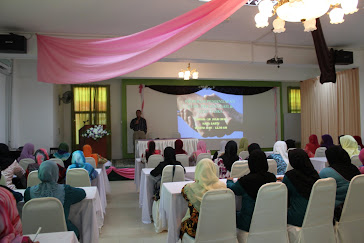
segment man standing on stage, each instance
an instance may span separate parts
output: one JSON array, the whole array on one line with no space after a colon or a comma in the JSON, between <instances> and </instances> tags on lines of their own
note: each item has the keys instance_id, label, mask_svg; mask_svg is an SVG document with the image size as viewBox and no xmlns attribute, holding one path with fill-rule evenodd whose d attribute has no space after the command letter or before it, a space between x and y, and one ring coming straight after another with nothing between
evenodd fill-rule
<instances>
[{"instance_id":1,"label":"man standing on stage","mask_svg":"<svg viewBox=\"0 0 364 243\"><path fill-rule=\"evenodd\" d=\"M136 112L136 116L138 116L132 120L130 124L130 128L134 130L133 137L133 144L135 147L135 140L140 139L144 139L146 138L147 128L147 124L145 119L141 117L141 110L137 110Z\"/></svg>"}]
</instances>

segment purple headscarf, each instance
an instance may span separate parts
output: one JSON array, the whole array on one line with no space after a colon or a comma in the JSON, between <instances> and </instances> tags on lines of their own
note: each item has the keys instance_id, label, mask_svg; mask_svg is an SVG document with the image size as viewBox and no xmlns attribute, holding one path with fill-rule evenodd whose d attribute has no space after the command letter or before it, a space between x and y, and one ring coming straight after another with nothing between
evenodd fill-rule
<instances>
[{"instance_id":1,"label":"purple headscarf","mask_svg":"<svg viewBox=\"0 0 364 243\"><path fill-rule=\"evenodd\" d=\"M26 143L28 144L25 144L23 148L20 156L17 160L19 162L21 159L30 158L34 160L35 160L35 158L33 154L34 154L34 145L30 143Z\"/></svg>"},{"instance_id":2,"label":"purple headscarf","mask_svg":"<svg viewBox=\"0 0 364 243\"><path fill-rule=\"evenodd\" d=\"M326 134L324 135L322 135L322 140L321 147L326 147L327 149L333 146L334 146L333 140L331 136L332 135Z\"/></svg>"}]
</instances>

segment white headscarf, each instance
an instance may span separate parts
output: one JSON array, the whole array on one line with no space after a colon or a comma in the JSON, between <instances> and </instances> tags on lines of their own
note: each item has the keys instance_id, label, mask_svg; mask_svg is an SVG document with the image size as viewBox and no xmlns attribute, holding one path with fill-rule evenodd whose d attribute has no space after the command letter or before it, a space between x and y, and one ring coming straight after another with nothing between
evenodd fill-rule
<instances>
[{"instance_id":1,"label":"white headscarf","mask_svg":"<svg viewBox=\"0 0 364 243\"><path fill-rule=\"evenodd\" d=\"M356 140L350 135L346 135L341 137L340 138L340 143L342 147L349 155L351 157L355 155L359 155L360 152L358 148L358 144Z\"/></svg>"},{"instance_id":2,"label":"white headscarf","mask_svg":"<svg viewBox=\"0 0 364 243\"><path fill-rule=\"evenodd\" d=\"M194 206L197 211L200 211L200 207L203 195L208 191L214 189L221 189L226 188L226 184L220 181L216 174L216 167L212 160L207 158L203 159L197 164L195 172L195 182L188 184L184 187L184 191L192 205Z\"/></svg>"},{"instance_id":3,"label":"white headscarf","mask_svg":"<svg viewBox=\"0 0 364 243\"><path fill-rule=\"evenodd\" d=\"M289 162L287 150L287 144L283 141L277 141L274 145L273 149L273 153L276 154L280 154L283 159L286 163L288 166Z\"/></svg>"}]
</instances>

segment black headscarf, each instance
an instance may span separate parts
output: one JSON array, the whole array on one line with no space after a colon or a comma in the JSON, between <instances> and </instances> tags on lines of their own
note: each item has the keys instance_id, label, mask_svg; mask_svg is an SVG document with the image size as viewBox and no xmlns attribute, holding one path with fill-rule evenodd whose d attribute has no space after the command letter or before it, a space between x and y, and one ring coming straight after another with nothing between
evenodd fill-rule
<instances>
[{"instance_id":1,"label":"black headscarf","mask_svg":"<svg viewBox=\"0 0 364 243\"><path fill-rule=\"evenodd\" d=\"M223 159L223 162L225 167L228 171L232 171L231 170L232 165L234 162L239 160L239 158L237 154L237 143L234 141L232 140L228 142L225 147L225 153L221 156L219 157Z\"/></svg>"},{"instance_id":2,"label":"black headscarf","mask_svg":"<svg viewBox=\"0 0 364 243\"><path fill-rule=\"evenodd\" d=\"M8 146L6 144L0 143L0 170L4 170L14 162L14 159L10 157L10 152Z\"/></svg>"},{"instance_id":3,"label":"black headscarf","mask_svg":"<svg viewBox=\"0 0 364 243\"><path fill-rule=\"evenodd\" d=\"M340 146L335 145L329 148L325 151L326 157L330 166L331 167L347 180L349 181L355 176L360 174L360 173L357 167L351 163L351 160L349 154Z\"/></svg>"},{"instance_id":4,"label":"black headscarf","mask_svg":"<svg viewBox=\"0 0 364 243\"><path fill-rule=\"evenodd\" d=\"M255 143L250 144L248 147L248 151L250 155L252 151L257 150L261 150L261 146L260 148L259 144Z\"/></svg>"},{"instance_id":5,"label":"black headscarf","mask_svg":"<svg viewBox=\"0 0 364 243\"><path fill-rule=\"evenodd\" d=\"M152 155L153 155L155 151L155 142L153 141L149 141L148 144L148 151L146 153L146 158L147 162L148 160L151 154Z\"/></svg>"},{"instance_id":6,"label":"black headscarf","mask_svg":"<svg viewBox=\"0 0 364 243\"><path fill-rule=\"evenodd\" d=\"M289 139L285 141L287 145L287 149L294 148L296 148L295 140L291 139Z\"/></svg>"},{"instance_id":7,"label":"black headscarf","mask_svg":"<svg viewBox=\"0 0 364 243\"><path fill-rule=\"evenodd\" d=\"M312 187L317 180L320 179L319 175L313 166L307 154L304 150L300 149L296 149L288 152L288 156L290 164L293 168L293 169L287 172L286 171L286 175L295 187L301 196L302 196L308 200L310 196Z\"/></svg>"},{"instance_id":8,"label":"black headscarf","mask_svg":"<svg viewBox=\"0 0 364 243\"><path fill-rule=\"evenodd\" d=\"M261 186L267 183L274 182L276 181L276 176L272 173L268 172L268 164L265 153L260 150L255 150L250 153L248 161L250 172L249 174L239 178L239 183L244 189L251 198L256 199L259 190Z\"/></svg>"},{"instance_id":9,"label":"black headscarf","mask_svg":"<svg viewBox=\"0 0 364 243\"><path fill-rule=\"evenodd\" d=\"M176 157L175 150L171 147L166 147L164 151L164 162L170 164L168 165L172 165L176 164Z\"/></svg>"}]
</instances>

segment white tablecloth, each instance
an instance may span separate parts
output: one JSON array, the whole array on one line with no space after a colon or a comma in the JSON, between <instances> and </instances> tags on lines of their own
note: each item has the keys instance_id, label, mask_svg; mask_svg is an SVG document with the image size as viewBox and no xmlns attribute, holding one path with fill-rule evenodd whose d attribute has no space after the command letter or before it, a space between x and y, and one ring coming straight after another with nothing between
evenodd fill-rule
<instances>
[{"instance_id":1,"label":"white tablecloth","mask_svg":"<svg viewBox=\"0 0 364 243\"><path fill-rule=\"evenodd\" d=\"M196 152L197 148L198 139L192 138L181 138L184 144L183 148L190 156L195 150ZM143 153L144 153L147 148L147 143L152 139L145 139L141 140L136 140L135 153L135 158L141 158ZM174 143L177 139L155 139L157 140L152 140L155 142L157 150L161 150L163 154L163 152L166 147L170 146L174 148Z\"/></svg>"},{"instance_id":2,"label":"white tablecloth","mask_svg":"<svg viewBox=\"0 0 364 243\"><path fill-rule=\"evenodd\" d=\"M99 230L103 225L104 219L104 215L100 198L97 187L80 187L86 191L86 198L78 203L71 205L68 219L77 227L80 232L80 242L87 243L97 243L99 239ZM24 195L24 189L15 190L21 193Z\"/></svg>"},{"instance_id":3,"label":"white tablecloth","mask_svg":"<svg viewBox=\"0 0 364 243\"><path fill-rule=\"evenodd\" d=\"M142 208L142 222L145 224L149 224L151 223L151 219L153 200L154 181L154 177L150 175L150 172L154 169L152 168L143 168L141 174L140 188L139 195L139 207ZM185 167L186 172L185 176L193 174L194 176L195 168L197 167Z\"/></svg>"},{"instance_id":4,"label":"white tablecloth","mask_svg":"<svg viewBox=\"0 0 364 243\"><path fill-rule=\"evenodd\" d=\"M39 243L78 243L78 240L74 232L72 231L67 231L69 232L65 232L45 233L41 233L36 237L36 241L39 241ZM25 235L28 236L33 240L35 236L35 234L30 234L32 235Z\"/></svg>"},{"instance_id":5,"label":"white tablecloth","mask_svg":"<svg viewBox=\"0 0 364 243\"><path fill-rule=\"evenodd\" d=\"M140 185L141 170L144 168L145 168L145 164L141 162L141 158L136 158L135 161L135 168L134 179L134 183L136 186L137 191L139 191Z\"/></svg>"},{"instance_id":6,"label":"white tablecloth","mask_svg":"<svg viewBox=\"0 0 364 243\"><path fill-rule=\"evenodd\" d=\"M312 157L314 158L310 158L311 162L315 169L319 172L326 167L325 163L327 162L327 158L325 157Z\"/></svg>"},{"instance_id":7,"label":"white tablecloth","mask_svg":"<svg viewBox=\"0 0 364 243\"><path fill-rule=\"evenodd\" d=\"M91 185L94 186L96 186L99 192L99 194L102 206L103 212L105 214L106 214L106 210L107 204L106 194L111 192L110 186L106 172L104 165L103 168L99 168L95 169L98 173L98 177L91 181Z\"/></svg>"}]
</instances>

